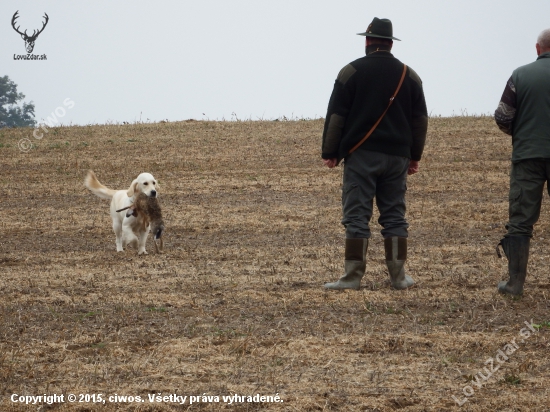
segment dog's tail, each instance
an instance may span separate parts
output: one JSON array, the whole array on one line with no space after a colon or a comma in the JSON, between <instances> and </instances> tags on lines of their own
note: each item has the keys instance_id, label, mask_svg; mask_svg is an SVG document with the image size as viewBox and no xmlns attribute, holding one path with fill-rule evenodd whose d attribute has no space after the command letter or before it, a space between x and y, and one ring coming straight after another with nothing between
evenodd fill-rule
<instances>
[{"instance_id":1,"label":"dog's tail","mask_svg":"<svg viewBox=\"0 0 550 412\"><path fill-rule=\"evenodd\" d=\"M96 195L101 198L108 199L112 199L112 198L116 191L108 188L99 182L95 174L92 170L89 170L84 182L85 186L90 190Z\"/></svg>"}]
</instances>

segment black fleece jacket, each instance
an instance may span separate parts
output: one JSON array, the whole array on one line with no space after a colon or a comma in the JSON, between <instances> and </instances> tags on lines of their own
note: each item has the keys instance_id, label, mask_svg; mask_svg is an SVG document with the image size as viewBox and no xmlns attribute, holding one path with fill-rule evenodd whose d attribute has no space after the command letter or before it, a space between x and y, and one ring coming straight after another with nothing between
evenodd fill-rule
<instances>
[{"instance_id":1,"label":"black fleece jacket","mask_svg":"<svg viewBox=\"0 0 550 412\"><path fill-rule=\"evenodd\" d=\"M349 150L359 142L376 122L386 108L399 82L403 69L403 64L388 51L376 51L376 47L369 46L366 56L346 65L339 73L329 102L322 140L322 159L337 158L339 161L347 156ZM368 150L420 160L422 155L427 131L428 118L426 105L420 78L411 68L407 68L407 72L402 86L392 105L376 129L358 150Z\"/></svg>"}]
</instances>

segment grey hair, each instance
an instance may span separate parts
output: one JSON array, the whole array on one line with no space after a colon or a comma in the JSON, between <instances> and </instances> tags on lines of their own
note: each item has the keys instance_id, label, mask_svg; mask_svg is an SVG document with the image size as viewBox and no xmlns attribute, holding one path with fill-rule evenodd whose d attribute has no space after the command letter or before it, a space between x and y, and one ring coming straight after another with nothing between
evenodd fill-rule
<instances>
[{"instance_id":1,"label":"grey hair","mask_svg":"<svg viewBox=\"0 0 550 412\"><path fill-rule=\"evenodd\" d=\"M544 30L540 33L538 37L537 42L542 48L550 48L550 28Z\"/></svg>"}]
</instances>

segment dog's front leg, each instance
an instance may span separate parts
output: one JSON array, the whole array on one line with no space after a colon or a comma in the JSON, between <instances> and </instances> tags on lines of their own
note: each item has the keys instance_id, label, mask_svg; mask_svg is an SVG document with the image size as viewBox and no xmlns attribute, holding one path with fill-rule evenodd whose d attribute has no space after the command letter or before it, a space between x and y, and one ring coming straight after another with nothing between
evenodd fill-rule
<instances>
[{"instance_id":1,"label":"dog's front leg","mask_svg":"<svg viewBox=\"0 0 550 412\"><path fill-rule=\"evenodd\" d=\"M138 255L147 254L145 247L146 247L146 243L150 227L147 227L147 230L140 234L138 238Z\"/></svg>"},{"instance_id":2,"label":"dog's front leg","mask_svg":"<svg viewBox=\"0 0 550 412\"><path fill-rule=\"evenodd\" d=\"M117 252L121 252L124 251L123 246L122 225L120 222L114 220L113 225L113 229L115 233L116 237L116 242Z\"/></svg>"}]
</instances>

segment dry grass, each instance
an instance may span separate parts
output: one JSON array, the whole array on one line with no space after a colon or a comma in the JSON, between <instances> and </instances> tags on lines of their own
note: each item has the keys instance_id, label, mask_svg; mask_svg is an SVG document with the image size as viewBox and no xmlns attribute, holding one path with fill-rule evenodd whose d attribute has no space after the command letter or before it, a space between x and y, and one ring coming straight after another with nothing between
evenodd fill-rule
<instances>
[{"instance_id":1,"label":"dry grass","mask_svg":"<svg viewBox=\"0 0 550 412\"><path fill-rule=\"evenodd\" d=\"M506 262L496 258L495 249L507 217L507 196L510 143L488 117L431 118L428 142L420 173L409 179L408 218L411 225L408 270L418 285L404 292L390 289L384 264L382 240L375 222L367 273L362 291L325 292L321 285L342 275L343 229L339 223L341 171L322 168L319 156L321 121L195 122L53 128L28 154L18 151L17 142L25 136L33 140L30 130L0 130L0 227L0 410L37 410L9 402L10 394L95 393L126 395L169 394L190 395L280 395L285 403L193 404L190 410L387 411L391 410L546 411L549 392L548 327L550 208L545 203L534 239L525 296L518 300L496 294L496 282L506 275ZM117 255L106 201L91 195L82 184L87 169L93 169L103 183L112 188L124 189L139 172L150 171L159 181L166 230L164 255L154 255L150 236L147 257L138 257L134 249ZM506 343L519 336L525 320L541 325L539 332L527 339L494 376L459 409L451 397L463 398L462 389ZM113 410L146 411L183 410L175 404L112 403L102 407L89 403L52 405L51 410Z\"/></svg>"}]
</instances>

